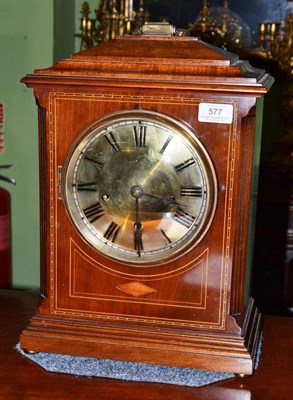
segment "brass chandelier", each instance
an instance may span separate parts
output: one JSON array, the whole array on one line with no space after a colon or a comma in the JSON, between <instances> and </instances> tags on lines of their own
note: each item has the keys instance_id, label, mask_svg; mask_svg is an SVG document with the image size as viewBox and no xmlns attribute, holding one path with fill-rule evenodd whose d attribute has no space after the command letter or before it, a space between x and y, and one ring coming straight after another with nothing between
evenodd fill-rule
<instances>
[{"instance_id":1,"label":"brass chandelier","mask_svg":"<svg viewBox=\"0 0 293 400\"><path fill-rule=\"evenodd\" d=\"M280 70L284 72L290 80L293 80L293 14L289 13L283 21L279 22L264 22L259 25L260 47L260 55L269 60L273 60L277 61Z\"/></svg>"},{"instance_id":2,"label":"brass chandelier","mask_svg":"<svg viewBox=\"0 0 293 400\"><path fill-rule=\"evenodd\" d=\"M119 35L128 34L140 28L144 23L148 21L149 15L147 11L145 10L143 0L139 0L137 11L133 9L133 0L100 0L98 6L94 11L96 17L92 19L89 15L91 12L88 2L83 3L81 12L82 16L80 20L80 33L75 35L81 39L81 50L88 48L114 38L115 36Z\"/></svg>"}]
</instances>

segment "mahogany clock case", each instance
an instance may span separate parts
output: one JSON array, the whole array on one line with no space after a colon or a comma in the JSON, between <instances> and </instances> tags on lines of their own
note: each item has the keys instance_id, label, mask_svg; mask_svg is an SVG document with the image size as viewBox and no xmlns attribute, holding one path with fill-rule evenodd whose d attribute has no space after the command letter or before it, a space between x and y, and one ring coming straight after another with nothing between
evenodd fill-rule
<instances>
[{"instance_id":1,"label":"mahogany clock case","mask_svg":"<svg viewBox=\"0 0 293 400\"><path fill-rule=\"evenodd\" d=\"M123 36L60 61L50 68L36 71L21 80L33 88L39 111L41 233L41 293L38 311L20 337L20 346L30 351L43 351L185 367L208 369L246 374L253 373L257 346L261 329L261 319L252 299L248 299L248 282L250 273L248 236L253 223L253 211L256 193L257 151L259 147L263 98L273 79L263 71L254 69L236 56L213 47L195 38ZM143 112L168 118L184 127L184 136L193 143L192 135L200 143L211 162L214 178L212 196L216 203L203 237L195 245L193 240L173 256L158 258L150 262L136 262L109 256L92 245L74 224L66 201L65 182L70 158L81 142L102 119L130 112ZM228 119L219 119L214 113L227 106L231 111ZM201 114L201 106L210 107L212 118Z\"/></svg>"}]
</instances>

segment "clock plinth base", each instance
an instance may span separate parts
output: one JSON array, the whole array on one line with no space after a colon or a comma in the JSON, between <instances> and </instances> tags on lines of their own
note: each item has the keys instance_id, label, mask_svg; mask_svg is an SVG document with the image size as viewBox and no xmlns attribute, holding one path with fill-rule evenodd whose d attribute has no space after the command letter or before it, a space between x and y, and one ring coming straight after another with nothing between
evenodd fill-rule
<instances>
[{"instance_id":1,"label":"clock plinth base","mask_svg":"<svg viewBox=\"0 0 293 400\"><path fill-rule=\"evenodd\" d=\"M20 347L24 350L31 352L45 352L116 360L188 368L229 372L242 375L251 375L254 370L261 333L261 316L252 300L246 312L241 334L239 335L222 332L185 331L180 334L171 330L153 329L146 329L139 327L123 327L91 322L79 319L66 319L50 315L37 314L23 332L20 338Z\"/></svg>"}]
</instances>

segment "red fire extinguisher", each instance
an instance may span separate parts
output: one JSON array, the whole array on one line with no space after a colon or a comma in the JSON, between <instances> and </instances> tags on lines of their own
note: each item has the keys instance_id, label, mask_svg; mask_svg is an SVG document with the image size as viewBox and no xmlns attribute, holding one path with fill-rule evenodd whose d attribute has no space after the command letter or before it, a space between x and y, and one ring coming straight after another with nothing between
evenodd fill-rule
<instances>
[{"instance_id":1,"label":"red fire extinguisher","mask_svg":"<svg viewBox=\"0 0 293 400\"><path fill-rule=\"evenodd\" d=\"M10 198L10 194L7 190L0 186L0 288L10 288L12 283L12 266L11 243L11 219L10 214L11 210L10 205L11 201ZM0 174L0 180L8 182L15 184L15 180L7 177ZM2 165L0 168L9 168L11 165Z\"/></svg>"}]
</instances>

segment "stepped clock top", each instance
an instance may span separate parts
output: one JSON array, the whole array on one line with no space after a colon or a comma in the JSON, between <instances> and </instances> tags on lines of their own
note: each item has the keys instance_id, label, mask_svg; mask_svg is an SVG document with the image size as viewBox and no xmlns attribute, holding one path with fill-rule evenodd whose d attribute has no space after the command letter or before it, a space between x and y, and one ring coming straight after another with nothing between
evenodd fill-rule
<instances>
[{"instance_id":1,"label":"stepped clock top","mask_svg":"<svg viewBox=\"0 0 293 400\"><path fill-rule=\"evenodd\" d=\"M264 70L252 67L248 61L243 61L236 55L204 42L198 38L194 37L178 36L161 34L159 30L156 34L144 34L118 36L114 39L71 55L69 59L59 60L50 69L36 69L30 78L35 75L53 77L67 77L86 79L92 78L101 79L123 80L124 83L135 80L146 81L154 80L186 85L193 89L195 85L214 86L221 85L228 86L230 91L234 84L234 91L258 91L262 93L266 92L271 77Z\"/></svg>"}]
</instances>

